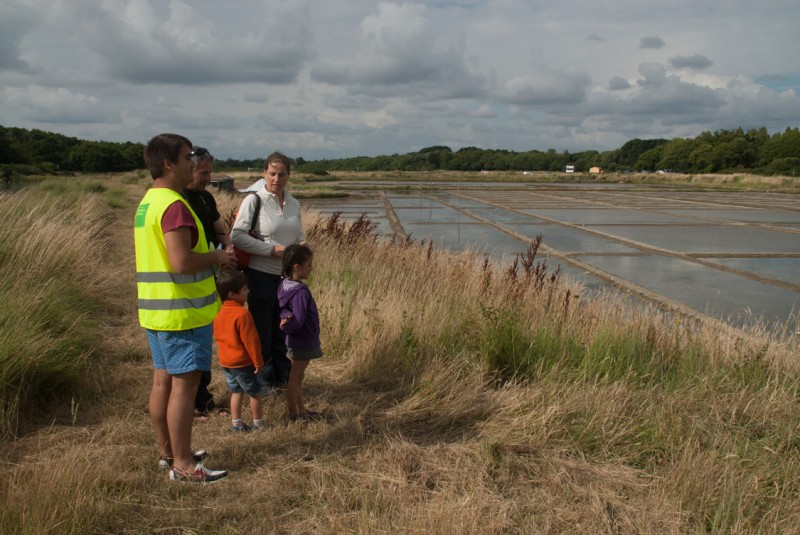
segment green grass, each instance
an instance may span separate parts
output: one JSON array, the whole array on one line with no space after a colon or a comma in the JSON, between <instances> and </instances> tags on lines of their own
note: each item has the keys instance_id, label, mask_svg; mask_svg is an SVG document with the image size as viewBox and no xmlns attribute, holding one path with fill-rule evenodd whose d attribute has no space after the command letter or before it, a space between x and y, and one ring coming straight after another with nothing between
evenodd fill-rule
<instances>
[{"instance_id":1,"label":"green grass","mask_svg":"<svg viewBox=\"0 0 800 535\"><path fill-rule=\"evenodd\" d=\"M102 234L105 211L100 193L107 189L96 180L65 187L61 181L46 181L4 198L0 204L0 219L5 222L0 232L0 269L5 275L0 284L0 379L0 434L7 436L16 432L20 416L28 416L40 409L39 400L69 396L83 384L99 326L93 315L97 310L100 280L95 281L97 245L103 246L97 236Z\"/></svg>"}]
</instances>

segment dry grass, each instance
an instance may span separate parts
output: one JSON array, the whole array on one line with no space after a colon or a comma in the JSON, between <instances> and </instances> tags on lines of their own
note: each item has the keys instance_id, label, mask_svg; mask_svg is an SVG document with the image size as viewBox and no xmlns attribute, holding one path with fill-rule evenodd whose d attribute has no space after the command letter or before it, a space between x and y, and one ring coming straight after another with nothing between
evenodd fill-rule
<instances>
[{"instance_id":1,"label":"dry grass","mask_svg":"<svg viewBox=\"0 0 800 535\"><path fill-rule=\"evenodd\" d=\"M634 309L610 296L596 300L584 299L581 288L547 270L539 278L534 257L527 277L524 267L483 266L471 256L440 253L418 244L391 244L371 238L365 230L306 214L308 237L317 254L311 286L321 310L325 357L308 368L307 393L311 406L325 413L328 421L301 426L287 424L282 397L269 398L264 413L276 426L269 434L230 435L226 418L217 416L195 423L194 442L212 453L207 464L232 471L229 480L210 486L173 485L155 467L157 451L145 408L151 371L145 338L136 325L131 226L134 208L146 185L123 182L125 206L113 211L116 223L107 225L93 253L106 259L101 272L90 275L112 286L98 294L100 333L90 357L95 388L77 397L78 408L53 404L16 439L1 443L0 460L7 476L0 485L0 495L7 505L0 514L0 531L7 533L723 533L800 532L800 415L796 369L797 339L680 322L648 308ZM212 389L218 400L227 397L221 373L215 373ZM236 204L236 198L219 197L223 214Z\"/></svg>"}]
</instances>

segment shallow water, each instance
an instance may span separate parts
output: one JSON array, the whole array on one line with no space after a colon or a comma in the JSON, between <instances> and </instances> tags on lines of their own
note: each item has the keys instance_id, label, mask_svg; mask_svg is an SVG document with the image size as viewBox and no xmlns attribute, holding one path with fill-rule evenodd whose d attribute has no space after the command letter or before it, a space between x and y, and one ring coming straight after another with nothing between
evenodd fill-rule
<instances>
[{"instance_id":1,"label":"shallow water","mask_svg":"<svg viewBox=\"0 0 800 535\"><path fill-rule=\"evenodd\" d=\"M516 186L507 184L459 185L441 183L438 188L399 193L388 189L385 193L404 230L417 240L430 239L437 245L450 250L469 249L490 257L493 262L508 265L541 232L545 246L561 257L549 261L593 287L604 287L603 276L595 277L569 264L572 257L603 273L616 276L709 315L739 324L762 319L769 323L795 322L800 308L800 197L784 194L741 192L674 192L639 186L585 187L531 184ZM344 218L354 219L363 213L379 224L379 233L391 233L382 198L351 200L347 199L307 200L302 203L327 214L342 210ZM377 195L381 190L364 191Z\"/></svg>"}]
</instances>

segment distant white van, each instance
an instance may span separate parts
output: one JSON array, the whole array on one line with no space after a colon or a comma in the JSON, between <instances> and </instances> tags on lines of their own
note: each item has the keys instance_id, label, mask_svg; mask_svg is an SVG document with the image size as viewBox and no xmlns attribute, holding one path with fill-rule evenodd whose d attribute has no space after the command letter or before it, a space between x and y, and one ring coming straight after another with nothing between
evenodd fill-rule
<instances>
[{"instance_id":1,"label":"distant white van","mask_svg":"<svg viewBox=\"0 0 800 535\"><path fill-rule=\"evenodd\" d=\"M574 165L566 165L565 170L566 173L574 173Z\"/></svg>"}]
</instances>

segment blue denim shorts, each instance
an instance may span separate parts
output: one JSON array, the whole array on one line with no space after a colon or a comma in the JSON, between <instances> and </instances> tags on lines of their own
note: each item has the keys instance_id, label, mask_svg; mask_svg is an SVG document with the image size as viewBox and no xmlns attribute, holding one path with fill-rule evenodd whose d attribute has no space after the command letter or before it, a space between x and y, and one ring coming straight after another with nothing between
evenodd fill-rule
<instances>
[{"instance_id":1,"label":"blue denim shorts","mask_svg":"<svg viewBox=\"0 0 800 535\"><path fill-rule=\"evenodd\" d=\"M207 371L211 370L212 350L213 324L205 326L181 331L159 331L146 329L147 336L155 369L164 369L171 375L175 375L195 371Z\"/></svg>"},{"instance_id":2,"label":"blue denim shorts","mask_svg":"<svg viewBox=\"0 0 800 535\"><path fill-rule=\"evenodd\" d=\"M257 396L263 394L263 387L259 379L255 374L255 367L251 365L240 368L223 368L224 376L226 380L228 388L231 393L238 393L243 392L250 396Z\"/></svg>"}]
</instances>

